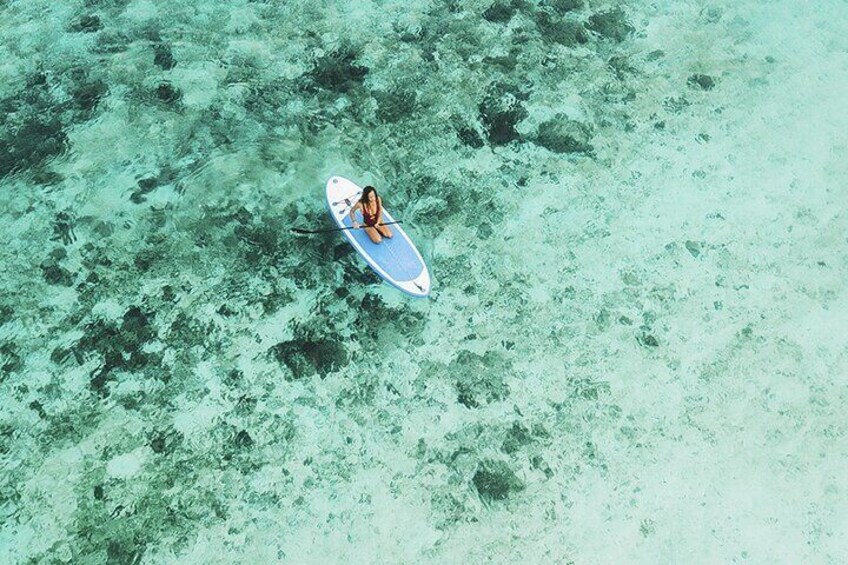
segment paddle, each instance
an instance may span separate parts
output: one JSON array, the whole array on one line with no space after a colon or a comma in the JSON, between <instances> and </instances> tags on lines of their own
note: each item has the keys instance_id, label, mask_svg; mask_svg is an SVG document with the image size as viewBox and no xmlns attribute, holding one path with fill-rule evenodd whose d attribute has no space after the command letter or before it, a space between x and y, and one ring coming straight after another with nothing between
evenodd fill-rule
<instances>
[{"instance_id":1,"label":"paddle","mask_svg":"<svg viewBox=\"0 0 848 565\"><path fill-rule=\"evenodd\" d=\"M311 234L332 232L356 229L363 229L370 226L361 225L359 228L349 227L319 230L306 230L298 228L291 228L290 231L301 234ZM379 226L395 224L401 223L401 220L391 222L375 224Z\"/></svg>"}]
</instances>

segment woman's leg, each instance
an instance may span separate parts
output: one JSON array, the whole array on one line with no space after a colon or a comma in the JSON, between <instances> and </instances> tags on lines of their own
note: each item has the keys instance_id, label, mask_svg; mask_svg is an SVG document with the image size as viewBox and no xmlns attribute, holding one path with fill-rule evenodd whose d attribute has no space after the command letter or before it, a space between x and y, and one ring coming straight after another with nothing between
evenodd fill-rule
<instances>
[{"instance_id":1,"label":"woman's leg","mask_svg":"<svg viewBox=\"0 0 848 565\"><path fill-rule=\"evenodd\" d=\"M368 235L372 242L376 244L381 242L382 238L378 230L374 227L365 227L365 231L367 235Z\"/></svg>"},{"instance_id":2,"label":"woman's leg","mask_svg":"<svg viewBox=\"0 0 848 565\"><path fill-rule=\"evenodd\" d=\"M379 232L381 236L391 239L393 236L391 229L387 226L384 225L379 227Z\"/></svg>"}]
</instances>

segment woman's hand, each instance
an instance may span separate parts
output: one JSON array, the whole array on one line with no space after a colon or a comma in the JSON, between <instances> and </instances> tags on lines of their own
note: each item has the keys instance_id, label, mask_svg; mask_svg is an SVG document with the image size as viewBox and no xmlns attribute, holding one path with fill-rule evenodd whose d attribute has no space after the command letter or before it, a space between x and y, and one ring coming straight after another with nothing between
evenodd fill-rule
<instances>
[{"instance_id":1,"label":"woman's hand","mask_svg":"<svg viewBox=\"0 0 848 565\"><path fill-rule=\"evenodd\" d=\"M353 224L354 229L358 229L360 228L360 224L356 221L354 219Z\"/></svg>"}]
</instances>

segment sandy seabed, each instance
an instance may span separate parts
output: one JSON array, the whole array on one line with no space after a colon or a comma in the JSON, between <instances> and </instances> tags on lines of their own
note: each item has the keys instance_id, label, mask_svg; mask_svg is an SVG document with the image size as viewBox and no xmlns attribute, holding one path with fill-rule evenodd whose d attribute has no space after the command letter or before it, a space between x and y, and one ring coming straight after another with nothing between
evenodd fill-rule
<instances>
[{"instance_id":1,"label":"sandy seabed","mask_svg":"<svg viewBox=\"0 0 848 565\"><path fill-rule=\"evenodd\" d=\"M843 1L617 3L593 0L377 2L15 1L0 2L0 100L5 116L0 141L0 563L848 563L848 283L848 34L848 5ZM323 184L334 173L375 186L422 251L435 281L430 299L414 301L381 282L338 234L294 235L288 228L327 229Z\"/></svg>"}]
</instances>

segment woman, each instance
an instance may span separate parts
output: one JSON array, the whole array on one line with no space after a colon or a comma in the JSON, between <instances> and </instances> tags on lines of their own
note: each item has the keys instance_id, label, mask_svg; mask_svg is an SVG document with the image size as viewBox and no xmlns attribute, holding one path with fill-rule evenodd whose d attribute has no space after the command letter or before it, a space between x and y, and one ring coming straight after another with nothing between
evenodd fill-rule
<instances>
[{"instance_id":1,"label":"woman","mask_svg":"<svg viewBox=\"0 0 848 565\"><path fill-rule=\"evenodd\" d=\"M365 231L373 243L377 244L381 242L383 237L391 239L394 235L389 227L382 225L382 199L378 196L375 187L369 185L364 187L362 195L360 199L352 208L350 212L350 217L354 228L359 230L360 226L355 217L355 211L361 210L365 225Z\"/></svg>"}]
</instances>

